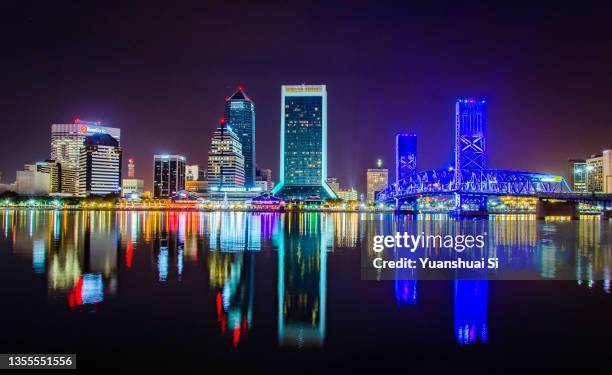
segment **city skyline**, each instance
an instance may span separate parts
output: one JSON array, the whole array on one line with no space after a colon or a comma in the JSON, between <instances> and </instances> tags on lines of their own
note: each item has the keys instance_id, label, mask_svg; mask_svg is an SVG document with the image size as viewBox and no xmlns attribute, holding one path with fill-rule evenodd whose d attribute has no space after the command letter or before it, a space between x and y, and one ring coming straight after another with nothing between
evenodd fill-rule
<instances>
[{"instance_id":1,"label":"city skyline","mask_svg":"<svg viewBox=\"0 0 612 375\"><path fill-rule=\"evenodd\" d=\"M22 42L9 41L6 48L20 52L1 62L3 70L10 73L1 95L7 105L3 113L8 125L0 167L4 182L14 181L14 174L26 162L46 160L50 123L71 122L75 116L99 121L122 129L122 149L141 166L137 177L145 180L148 191L153 178L150 163L151 155L178 152L185 155L191 163L205 165L208 160L200 145L208 143L223 111L224 97L241 83L257 104L257 163L260 168L270 168L278 181L279 106L278 89L283 83L320 82L327 85L329 99L328 174L365 192L365 171L379 157L391 166L394 155L393 138L396 132L415 132L419 138L419 170L448 165L452 160L453 101L463 96L484 97L489 105L489 164L504 168L563 174L568 158L583 158L610 147L612 117L606 107L612 77L609 70L612 54L599 27L603 20L594 9L575 9L558 5L551 14L543 5L511 9L500 16L494 7L451 7L451 21L427 5L391 7L384 3L373 12L382 17L365 17L372 9L356 5L348 9L340 5L295 5L300 11L266 4L246 6L264 17L267 12L281 20L299 12L294 22L305 27L296 31L306 50L316 41L327 54L319 53L308 64L293 62L283 49L266 45L288 45L282 22L277 26L255 24L230 12L221 4L205 11L197 7L176 30L156 29L152 26L169 17L153 4L141 21L133 18L129 11L119 12L110 23L94 21L101 16L86 4L29 10L13 9L16 19L26 19L27 28L10 20L4 25L20 35ZM234 52L224 45L243 31L211 27L201 20L229 14L228 22L240 19L251 33L251 48ZM56 27L60 16L77 20L87 13L89 22L79 24L86 32L74 36L71 27ZM339 31L362 29L357 39L343 37ZM46 69L32 74L34 64L44 58L48 63ZM464 24L470 25L459 37L453 32ZM205 49L192 35L208 43L213 48ZM161 38L175 47L152 42ZM317 33L310 28L311 23L321 29ZM567 20L580 27L566 27Z\"/></svg>"}]
</instances>

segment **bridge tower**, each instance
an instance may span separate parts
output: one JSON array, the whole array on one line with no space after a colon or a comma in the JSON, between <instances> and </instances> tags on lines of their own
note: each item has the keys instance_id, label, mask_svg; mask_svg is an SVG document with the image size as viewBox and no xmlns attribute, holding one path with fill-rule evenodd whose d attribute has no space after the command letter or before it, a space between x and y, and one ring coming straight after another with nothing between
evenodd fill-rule
<instances>
[{"instance_id":1,"label":"bridge tower","mask_svg":"<svg viewBox=\"0 0 612 375\"><path fill-rule=\"evenodd\" d=\"M463 191L456 195L455 209L457 213L463 215L486 214L487 201L487 197L483 195L465 194L466 187L463 180L464 171L481 171L486 169L487 159L486 134L486 101L482 99L466 98L456 100L455 111L455 172L454 179L455 189Z\"/></svg>"},{"instance_id":2,"label":"bridge tower","mask_svg":"<svg viewBox=\"0 0 612 375\"><path fill-rule=\"evenodd\" d=\"M402 132L396 134L396 158L395 162L396 166L396 183L406 178L416 171L417 165L417 137L416 133Z\"/></svg>"}]
</instances>

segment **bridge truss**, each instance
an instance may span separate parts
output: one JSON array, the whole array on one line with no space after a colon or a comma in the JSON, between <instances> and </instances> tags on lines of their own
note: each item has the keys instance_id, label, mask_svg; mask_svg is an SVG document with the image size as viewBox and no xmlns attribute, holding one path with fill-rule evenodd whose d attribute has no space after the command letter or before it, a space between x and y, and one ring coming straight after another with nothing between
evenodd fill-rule
<instances>
[{"instance_id":1,"label":"bridge truss","mask_svg":"<svg viewBox=\"0 0 612 375\"><path fill-rule=\"evenodd\" d=\"M408 199L415 196L424 195L440 195L457 193L463 195L484 195L537 196L541 194L562 193L572 193L564 177L538 173L492 169L472 170L465 169L461 170L435 169L424 171L416 172L397 183L391 185L377 194L377 202L390 202L400 199Z\"/></svg>"}]
</instances>

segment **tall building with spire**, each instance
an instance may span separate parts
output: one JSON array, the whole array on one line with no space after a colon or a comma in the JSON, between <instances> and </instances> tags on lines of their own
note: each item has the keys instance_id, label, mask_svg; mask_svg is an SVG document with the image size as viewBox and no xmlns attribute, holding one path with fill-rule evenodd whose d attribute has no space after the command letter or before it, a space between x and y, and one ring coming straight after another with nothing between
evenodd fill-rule
<instances>
[{"instance_id":1,"label":"tall building with spire","mask_svg":"<svg viewBox=\"0 0 612 375\"><path fill-rule=\"evenodd\" d=\"M325 85L283 85L281 91L281 135L280 180L271 193L285 200L303 200L315 195L321 199L336 198L336 195L327 184L327 94Z\"/></svg>"},{"instance_id":2,"label":"tall building with spire","mask_svg":"<svg viewBox=\"0 0 612 375\"><path fill-rule=\"evenodd\" d=\"M242 86L238 86L236 92L225 101L224 120L237 136L242 146L242 153L244 157L244 183L245 187L250 188L255 187L256 175L256 151L255 128L255 106L253 102L245 93Z\"/></svg>"},{"instance_id":3,"label":"tall building with spire","mask_svg":"<svg viewBox=\"0 0 612 375\"><path fill-rule=\"evenodd\" d=\"M244 157L242 151L242 146L239 138L230 125L222 118L220 124L214 133L212 138L210 150L208 156L208 167L207 172L208 188L219 191L225 188L244 188L245 184L244 161Z\"/></svg>"}]
</instances>

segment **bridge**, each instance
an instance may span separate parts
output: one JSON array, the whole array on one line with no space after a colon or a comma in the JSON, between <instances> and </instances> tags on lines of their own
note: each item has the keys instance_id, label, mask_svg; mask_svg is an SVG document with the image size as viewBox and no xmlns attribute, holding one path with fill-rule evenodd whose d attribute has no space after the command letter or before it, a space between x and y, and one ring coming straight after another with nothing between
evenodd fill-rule
<instances>
[{"instance_id":1,"label":"bridge","mask_svg":"<svg viewBox=\"0 0 612 375\"><path fill-rule=\"evenodd\" d=\"M607 210L612 208L612 194L573 192L563 177L539 173L491 169L483 170L464 170L456 171L451 168L430 170L415 172L399 182L390 186L377 194L377 202L388 204L394 204L398 209L408 206L408 211L415 211L416 198L431 196L452 195L458 199L462 207L466 203L477 206L470 210L464 210L462 214L486 214L486 207L487 197L500 196L534 197L542 201L559 201L588 204L597 206ZM568 216L574 216L570 210Z\"/></svg>"},{"instance_id":2,"label":"bridge","mask_svg":"<svg viewBox=\"0 0 612 375\"><path fill-rule=\"evenodd\" d=\"M416 212L416 200L421 197L444 196L452 195L455 200L455 208L452 212L465 216L483 216L488 214L487 203L489 197L504 196L532 197L537 198L536 215L540 218L547 216L567 216L578 218L577 203L589 204L599 207L607 217L611 217L612 201L612 194L600 193L573 192L563 177L549 174L510 170L490 169L486 168L486 105L485 100L459 99L456 104L455 143L455 162L454 167L421 171L416 171L416 134L400 133L396 139L396 163L397 181L376 194L376 203L392 204L400 211ZM403 151L400 137L414 137L411 148ZM413 163L403 163L410 159Z\"/></svg>"}]
</instances>

